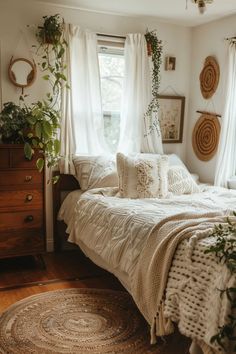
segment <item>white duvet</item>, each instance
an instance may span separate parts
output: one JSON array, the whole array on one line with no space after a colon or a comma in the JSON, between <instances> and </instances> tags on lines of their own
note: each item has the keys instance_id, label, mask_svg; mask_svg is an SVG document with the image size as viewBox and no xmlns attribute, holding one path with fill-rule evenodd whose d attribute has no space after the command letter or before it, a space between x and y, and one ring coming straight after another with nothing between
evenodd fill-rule
<instances>
[{"instance_id":1,"label":"white duvet","mask_svg":"<svg viewBox=\"0 0 236 354\"><path fill-rule=\"evenodd\" d=\"M204 214L213 212L223 214L236 209L236 191L230 191L222 188L210 187L202 187L202 192L197 194L177 196L173 196L167 199L129 199L119 198L116 188L107 188L88 191L82 194L77 202L75 197L70 213L66 213L63 205L58 217L63 220L68 224L69 241L86 246L86 250L90 250L95 256L95 262L98 258L107 265L106 267L116 275L122 274L121 278L132 295L132 284L141 257L149 236L156 225L166 219L178 214L186 213L196 215ZM170 300L171 292L175 286L176 279L175 266L173 261L166 290L167 297L166 306L166 315L176 321L180 321L176 308ZM183 251L180 244L175 254L174 260L182 256ZM199 339L197 335L193 334L190 336L195 339ZM182 326L182 332L187 335L184 330L184 326ZM208 342L207 338L203 339Z\"/></svg>"}]
</instances>

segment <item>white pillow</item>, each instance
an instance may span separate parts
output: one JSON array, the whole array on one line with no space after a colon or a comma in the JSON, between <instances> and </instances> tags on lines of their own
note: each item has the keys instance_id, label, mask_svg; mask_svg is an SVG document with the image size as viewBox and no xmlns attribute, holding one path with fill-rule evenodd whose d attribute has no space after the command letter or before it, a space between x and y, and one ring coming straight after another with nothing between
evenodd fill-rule
<instances>
[{"instance_id":1,"label":"white pillow","mask_svg":"<svg viewBox=\"0 0 236 354\"><path fill-rule=\"evenodd\" d=\"M116 169L115 159L114 156L107 155L109 156L76 156L73 160L75 168L76 174L75 176L79 183L81 190L85 191L89 189L95 188L110 187L118 187L118 177Z\"/></svg>"},{"instance_id":2,"label":"white pillow","mask_svg":"<svg viewBox=\"0 0 236 354\"><path fill-rule=\"evenodd\" d=\"M174 154L170 154L168 155L169 161L169 166L181 166L186 168L187 170L187 168L183 162L178 155L177 155L173 153Z\"/></svg>"},{"instance_id":3,"label":"white pillow","mask_svg":"<svg viewBox=\"0 0 236 354\"><path fill-rule=\"evenodd\" d=\"M174 194L180 195L182 194L186 194L199 193L200 189L196 183L191 176L191 175L185 167L176 165L177 166L170 166L168 172L168 183L169 185L168 190Z\"/></svg>"},{"instance_id":4,"label":"white pillow","mask_svg":"<svg viewBox=\"0 0 236 354\"><path fill-rule=\"evenodd\" d=\"M119 180L119 192L121 197L132 198L159 198L166 197L168 190L168 181L167 177L168 165L168 157L164 155L148 154L139 154L126 156L121 153L117 153L117 168Z\"/></svg>"}]
</instances>

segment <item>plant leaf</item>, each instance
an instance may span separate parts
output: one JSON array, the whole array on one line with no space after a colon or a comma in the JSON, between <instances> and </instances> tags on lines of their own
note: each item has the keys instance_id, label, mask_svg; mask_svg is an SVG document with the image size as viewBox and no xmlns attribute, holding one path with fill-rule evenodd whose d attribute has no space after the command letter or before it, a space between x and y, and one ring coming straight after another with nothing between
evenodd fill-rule
<instances>
[{"instance_id":1,"label":"plant leaf","mask_svg":"<svg viewBox=\"0 0 236 354\"><path fill-rule=\"evenodd\" d=\"M33 154L33 150L28 142L27 141L24 145L24 151L25 157L29 160L31 160Z\"/></svg>"},{"instance_id":2,"label":"plant leaf","mask_svg":"<svg viewBox=\"0 0 236 354\"><path fill-rule=\"evenodd\" d=\"M35 133L38 138L41 139L42 131L41 123L39 122L37 122L35 126Z\"/></svg>"},{"instance_id":3,"label":"plant leaf","mask_svg":"<svg viewBox=\"0 0 236 354\"><path fill-rule=\"evenodd\" d=\"M59 181L60 177L60 175L55 175L57 176L53 176L52 179L53 184L55 184Z\"/></svg>"},{"instance_id":4,"label":"plant leaf","mask_svg":"<svg viewBox=\"0 0 236 354\"><path fill-rule=\"evenodd\" d=\"M54 146L55 154L58 155L60 151L60 141L57 139L55 139L54 142Z\"/></svg>"},{"instance_id":5,"label":"plant leaf","mask_svg":"<svg viewBox=\"0 0 236 354\"><path fill-rule=\"evenodd\" d=\"M52 134L52 128L51 124L47 121L43 121L43 129L47 136L50 137Z\"/></svg>"},{"instance_id":6,"label":"plant leaf","mask_svg":"<svg viewBox=\"0 0 236 354\"><path fill-rule=\"evenodd\" d=\"M38 167L39 172L43 172L42 171L44 167L44 159L42 158L38 158L40 159L37 159L36 163L37 169Z\"/></svg>"}]
</instances>

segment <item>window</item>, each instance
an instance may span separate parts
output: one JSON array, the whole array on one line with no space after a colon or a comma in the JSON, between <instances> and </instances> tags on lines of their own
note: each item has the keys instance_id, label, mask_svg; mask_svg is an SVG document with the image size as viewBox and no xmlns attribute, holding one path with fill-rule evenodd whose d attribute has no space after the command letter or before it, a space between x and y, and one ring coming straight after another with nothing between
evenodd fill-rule
<instances>
[{"instance_id":1,"label":"window","mask_svg":"<svg viewBox=\"0 0 236 354\"><path fill-rule=\"evenodd\" d=\"M124 76L124 49L119 47L113 47L112 45L106 46L99 45L99 60L101 83L102 100L104 123L104 132L106 141L110 149L110 151L114 153L116 151L118 143L120 131L120 118L121 102L123 86Z\"/></svg>"}]
</instances>

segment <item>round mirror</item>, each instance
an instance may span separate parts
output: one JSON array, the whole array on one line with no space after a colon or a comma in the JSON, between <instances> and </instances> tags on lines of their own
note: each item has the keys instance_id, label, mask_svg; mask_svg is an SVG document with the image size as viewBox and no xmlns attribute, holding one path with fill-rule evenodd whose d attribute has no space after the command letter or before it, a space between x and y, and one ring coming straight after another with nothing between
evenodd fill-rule
<instances>
[{"instance_id":1,"label":"round mirror","mask_svg":"<svg viewBox=\"0 0 236 354\"><path fill-rule=\"evenodd\" d=\"M9 77L11 82L16 86L23 88L32 85L36 78L36 65L29 60L27 59L21 58L17 58L19 59L11 60L8 71Z\"/></svg>"}]
</instances>

